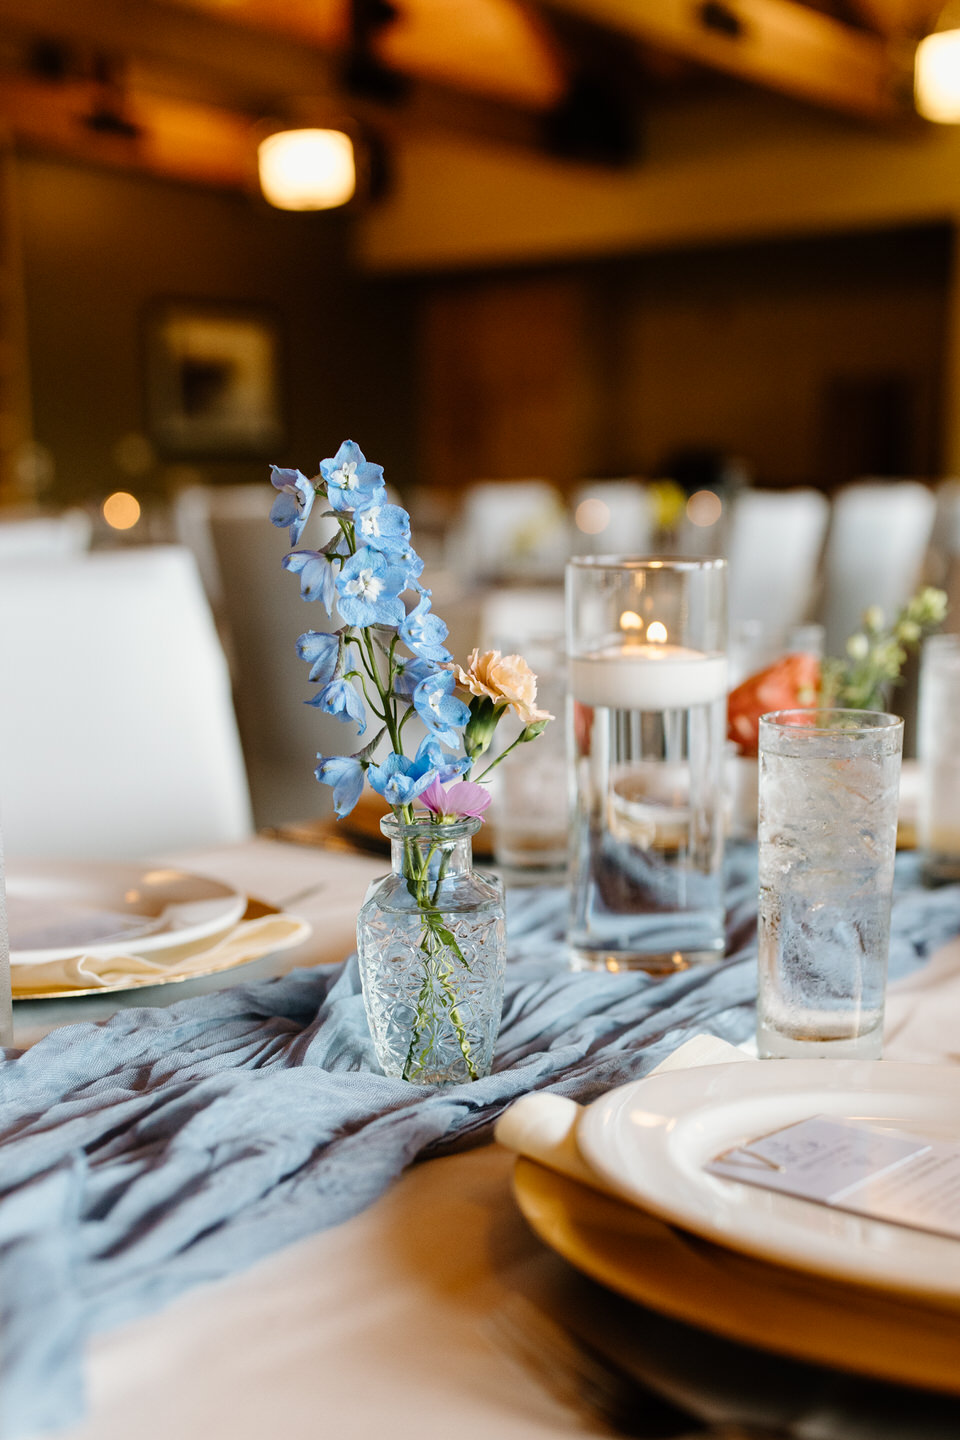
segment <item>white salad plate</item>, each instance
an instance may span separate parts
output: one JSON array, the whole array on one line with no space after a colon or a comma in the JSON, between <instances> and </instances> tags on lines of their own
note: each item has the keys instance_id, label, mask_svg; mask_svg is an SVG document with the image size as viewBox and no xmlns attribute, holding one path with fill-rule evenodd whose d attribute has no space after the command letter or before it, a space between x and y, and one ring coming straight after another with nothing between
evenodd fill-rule
<instances>
[{"instance_id":1,"label":"white salad plate","mask_svg":"<svg viewBox=\"0 0 960 1440\"><path fill-rule=\"evenodd\" d=\"M801 1059L699 1067L656 1075L615 1089L588 1107L578 1124L577 1143L586 1161L621 1195L667 1221L730 1249L801 1271L923 1299L950 1308L960 1307L960 1240L865 1217L707 1173L704 1166L721 1153L800 1120L818 1115L867 1120L931 1139L960 1141L960 1068L883 1062Z\"/></svg>"},{"instance_id":2,"label":"white salad plate","mask_svg":"<svg viewBox=\"0 0 960 1440\"><path fill-rule=\"evenodd\" d=\"M90 951L104 957L151 953L195 944L224 935L245 913L247 898L225 883L170 867L129 864L40 861L24 862L10 861L6 879L11 965L34 965L60 962Z\"/></svg>"}]
</instances>

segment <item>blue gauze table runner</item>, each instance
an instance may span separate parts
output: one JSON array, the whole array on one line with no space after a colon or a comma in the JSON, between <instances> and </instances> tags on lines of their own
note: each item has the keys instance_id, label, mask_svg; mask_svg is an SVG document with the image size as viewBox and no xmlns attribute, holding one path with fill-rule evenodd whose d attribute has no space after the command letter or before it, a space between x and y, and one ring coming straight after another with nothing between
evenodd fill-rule
<instances>
[{"instance_id":1,"label":"blue gauze table runner","mask_svg":"<svg viewBox=\"0 0 960 1440\"><path fill-rule=\"evenodd\" d=\"M657 980L641 974L569 973L564 956L565 897L560 890L519 891L508 897L509 965L495 1073L480 1082L446 1089L414 1086L380 1076L365 1021L356 964L295 971L280 980L231 988L162 1008L123 1009L105 1025L77 1024L53 1032L26 1053L0 1060L0 1438L7 1440L77 1421L83 1410L83 1349L86 1336L155 1309L193 1285L234 1274L284 1245L354 1216L381 1195L413 1160L488 1140L494 1119L515 1096L542 1087L583 1101L646 1073L688 1036L705 1031L737 1043L753 1032L755 989L755 854L738 850L728 863L728 961ZM914 857L900 857L891 949L891 978L907 973L960 929L960 886L927 893L916 887Z\"/></svg>"}]
</instances>

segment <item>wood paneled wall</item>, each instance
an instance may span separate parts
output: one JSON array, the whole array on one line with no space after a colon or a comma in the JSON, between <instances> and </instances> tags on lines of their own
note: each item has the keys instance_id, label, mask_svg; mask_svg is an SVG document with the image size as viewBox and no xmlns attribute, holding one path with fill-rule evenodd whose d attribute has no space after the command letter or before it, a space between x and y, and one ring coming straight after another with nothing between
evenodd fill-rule
<instances>
[{"instance_id":1,"label":"wood paneled wall","mask_svg":"<svg viewBox=\"0 0 960 1440\"><path fill-rule=\"evenodd\" d=\"M680 253L558 268L554 271L423 282L421 341L421 426L423 459L432 479L460 483L475 478L542 474L564 485L579 476L657 472L665 456L682 447L711 446L743 457L761 483L834 485L866 469L934 476L941 465L938 432L944 357L944 303L949 279L951 236L947 226ZM902 413L878 435L871 435L870 406L897 405Z\"/></svg>"}]
</instances>

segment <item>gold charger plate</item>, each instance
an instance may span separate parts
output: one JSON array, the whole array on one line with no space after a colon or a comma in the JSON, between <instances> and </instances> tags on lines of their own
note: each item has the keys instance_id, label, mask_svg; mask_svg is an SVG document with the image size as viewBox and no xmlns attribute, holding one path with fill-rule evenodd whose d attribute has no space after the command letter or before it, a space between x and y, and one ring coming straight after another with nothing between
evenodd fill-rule
<instances>
[{"instance_id":1,"label":"gold charger plate","mask_svg":"<svg viewBox=\"0 0 960 1440\"><path fill-rule=\"evenodd\" d=\"M580 1270L616 1292L654 1310L719 1335L781 1355L870 1377L960 1395L960 1314L932 1309L852 1285L835 1284L748 1258L676 1229L639 1209L614 1200L523 1157L515 1165L513 1187L519 1208L539 1238Z\"/></svg>"},{"instance_id":2,"label":"gold charger plate","mask_svg":"<svg viewBox=\"0 0 960 1440\"><path fill-rule=\"evenodd\" d=\"M268 829L265 833L274 838L302 845L325 847L332 840L347 839L371 853L390 855L390 843L380 830L380 820L392 812L385 802L374 792L364 791L351 813L342 819L317 819L300 822L287 822ZM473 838L473 853L477 859L490 859L493 854L492 839L487 827L483 825Z\"/></svg>"},{"instance_id":3,"label":"gold charger plate","mask_svg":"<svg viewBox=\"0 0 960 1440\"><path fill-rule=\"evenodd\" d=\"M229 965L212 967L204 970L193 970L188 974L175 974L167 976L139 975L117 982L93 987L37 988L18 987L15 980L16 967L11 965L11 984L13 1000L61 999L92 995L104 995L137 988L145 989L197 979L221 971L225 972L251 963L260 956L236 961ZM248 897L246 909L239 923L281 913L278 908L267 903ZM224 937L228 930L206 938L194 946L176 947L176 959L183 959L205 948L213 949Z\"/></svg>"}]
</instances>

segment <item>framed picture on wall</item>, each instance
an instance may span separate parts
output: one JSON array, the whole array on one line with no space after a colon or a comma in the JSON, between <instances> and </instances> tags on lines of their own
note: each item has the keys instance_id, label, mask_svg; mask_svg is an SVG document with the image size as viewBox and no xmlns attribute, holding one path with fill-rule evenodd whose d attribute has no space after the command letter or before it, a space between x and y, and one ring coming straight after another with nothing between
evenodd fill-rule
<instances>
[{"instance_id":1,"label":"framed picture on wall","mask_svg":"<svg viewBox=\"0 0 960 1440\"><path fill-rule=\"evenodd\" d=\"M267 311L251 306L172 301L159 304L149 312L146 329L146 375L148 424L152 440L163 454L180 457L257 457L267 455L283 438L279 377L279 336L276 318Z\"/></svg>"}]
</instances>

